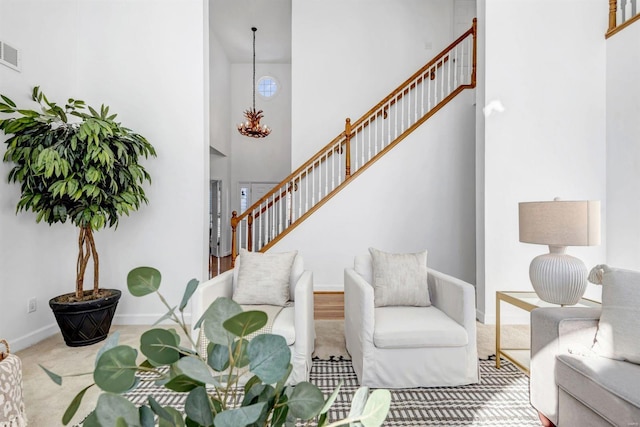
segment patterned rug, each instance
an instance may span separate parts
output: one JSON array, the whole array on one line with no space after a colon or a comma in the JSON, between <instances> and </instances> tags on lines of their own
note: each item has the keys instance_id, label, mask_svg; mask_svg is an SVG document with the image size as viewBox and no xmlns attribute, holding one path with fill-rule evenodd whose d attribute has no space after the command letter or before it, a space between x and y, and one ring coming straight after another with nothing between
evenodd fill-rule
<instances>
[{"instance_id":1,"label":"patterned rug","mask_svg":"<svg viewBox=\"0 0 640 427\"><path fill-rule=\"evenodd\" d=\"M495 358L479 361L481 380L478 384L456 387L448 387L405 389L392 390L392 401L390 411L384 426L489 426L493 427L540 426L537 414L529 404L528 378L511 363L503 359L500 370L495 368ZM314 359L310 377L311 382L315 384L328 396L343 379L341 391L329 413L331 420L343 419L348 415L350 398L358 387L356 376L349 359L333 358L329 360ZM151 394L163 405L171 405L182 411L187 394L174 393L157 386L151 381L143 381L138 388L125 396L138 405L146 403L146 397Z\"/></svg>"}]
</instances>

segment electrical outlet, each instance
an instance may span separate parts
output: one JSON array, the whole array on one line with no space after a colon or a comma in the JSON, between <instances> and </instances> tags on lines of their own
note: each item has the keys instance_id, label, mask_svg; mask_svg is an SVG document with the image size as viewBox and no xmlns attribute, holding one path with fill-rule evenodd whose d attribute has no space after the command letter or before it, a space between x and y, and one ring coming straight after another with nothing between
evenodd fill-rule
<instances>
[{"instance_id":1,"label":"electrical outlet","mask_svg":"<svg viewBox=\"0 0 640 427\"><path fill-rule=\"evenodd\" d=\"M37 309L37 299L34 297L33 297L28 300L28 313L31 313L36 311Z\"/></svg>"}]
</instances>

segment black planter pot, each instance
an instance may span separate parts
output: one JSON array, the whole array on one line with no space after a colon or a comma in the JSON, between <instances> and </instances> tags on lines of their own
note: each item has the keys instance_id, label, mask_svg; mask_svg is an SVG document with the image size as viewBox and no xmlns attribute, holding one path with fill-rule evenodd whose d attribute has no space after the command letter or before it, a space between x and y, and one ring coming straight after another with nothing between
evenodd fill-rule
<instances>
[{"instance_id":1,"label":"black planter pot","mask_svg":"<svg viewBox=\"0 0 640 427\"><path fill-rule=\"evenodd\" d=\"M90 345L103 340L107 337L118 302L121 296L121 291L116 289L105 289L111 292L110 296L94 300L88 301L68 303L62 302L55 302L56 298L50 299L49 304L53 312L66 344L72 347L76 347Z\"/></svg>"}]
</instances>

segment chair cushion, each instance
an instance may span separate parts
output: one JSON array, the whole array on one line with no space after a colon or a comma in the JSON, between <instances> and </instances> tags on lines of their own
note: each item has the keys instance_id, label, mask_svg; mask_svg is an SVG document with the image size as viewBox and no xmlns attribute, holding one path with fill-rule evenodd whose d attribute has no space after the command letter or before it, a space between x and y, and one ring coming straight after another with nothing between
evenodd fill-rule
<instances>
[{"instance_id":1,"label":"chair cushion","mask_svg":"<svg viewBox=\"0 0 640 427\"><path fill-rule=\"evenodd\" d=\"M233 293L233 300L240 304L261 304L285 306L290 298L290 284L292 267L297 251L282 253L254 253L241 248L238 260L238 274Z\"/></svg>"},{"instance_id":2,"label":"chair cushion","mask_svg":"<svg viewBox=\"0 0 640 427\"><path fill-rule=\"evenodd\" d=\"M602 313L599 321L595 344L593 348L595 352L602 356L620 360L626 360L640 365L640 272L610 267L606 265L598 265L592 269L588 280L602 285Z\"/></svg>"},{"instance_id":3,"label":"chair cushion","mask_svg":"<svg viewBox=\"0 0 640 427\"><path fill-rule=\"evenodd\" d=\"M640 420L640 372L640 366L630 363L597 356L585 357L564 354L557 356L557 360L555 376L558 386L567 393L608 420L619 420L621 414L628 414L631 420Z\"/></svg>"},{"instance_id":4,"label":"chair cushion","mask_svg":"<svg viewBox=\"0 0 640 427\"><path fill-rule=\"evenodd\" d=\"M466 329L434 306L428 307L380 307L375 309L374 316L374 345L379 348L409 348L432 347L460 347L468 344L468 337Z\"/></svg>"},{"instance_id":5,"label":"chair cushion","mask_svg":"<svg viewBox=\"0 0 640 427\"><path fill-rule=\"evenodd\" d=\"M431 305L428 289L427 270L427 251L416 253L396 254L384 252L373 248L368 248L372 258L373 268L374 307L393 306L419 306L423 307Z\"/></svg>"},{"instance_id":6,"label":"chair cushion","mask_svg":"<svg viewBox=\"0 0 640 427\"><path fill-rule=\"evenodd\" d=\"M295 309L292 305L291 307L284 307L277 316L274 321L272 327L272 334L279 335L284 337L288 346L294 345L295 341Z\"/></svg>"}]
</instances>

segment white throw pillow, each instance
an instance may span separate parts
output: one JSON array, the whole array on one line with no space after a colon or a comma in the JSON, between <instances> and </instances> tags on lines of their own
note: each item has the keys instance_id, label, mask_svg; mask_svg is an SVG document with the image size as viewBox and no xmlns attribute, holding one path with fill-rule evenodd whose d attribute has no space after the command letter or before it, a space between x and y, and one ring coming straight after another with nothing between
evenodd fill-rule
<instances>
[{"instance_id":1,"label":"white throw pillow","mask_svg":"<svg viewBox=\"0 0 640 427\"><path fill-rule=\"evenodd\" d=\"M238 260L239 260L238 277L234 287L233 300L240 304L261 304L285 306L290 299L290 282L292 267L297 251L282 253L270 253L250 252L241 248Z\"/></svg>"},{"instance_id":2,"label":"white throw pillow","mask_svg":"<svg viewBox=\"0 0 640 427\"><path fill-rule=\"evenodd\" d=\"M606 265L599 265L593 268L589 276L589 280L594 283L603 285L602 294L602 311L593 348L596 353L602 356L619 360L626 360L633 363L640 364L640 272L610 267Z\"/></svg>"},{"instance_id":3,"label":"white throw pillow","mask_svg":"<svg viewBox=\"0 0 640 427\"><path fill-rule=\"evenodd\" d=\"M372 258L373 272L374 302L375 307L390 306L431 306L428 288L427 273L427 252L400 254L387 253L373 248L368 248Z\"/></svg>"}]
</instances>

